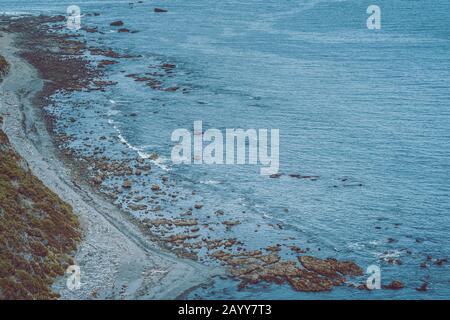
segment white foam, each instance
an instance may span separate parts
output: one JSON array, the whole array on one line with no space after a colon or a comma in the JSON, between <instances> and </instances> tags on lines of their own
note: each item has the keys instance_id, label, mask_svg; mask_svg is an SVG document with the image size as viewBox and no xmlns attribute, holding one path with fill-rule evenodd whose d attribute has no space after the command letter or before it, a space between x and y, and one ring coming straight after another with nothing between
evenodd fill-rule
<instances>
[{"instance_id":1,"label":"white foam","mask_svg":"<svg viewBox=\"0 0 450 320\"><path fill-rule=\"evenodd\" d=\"M22 15L32 15L32 13L31 12L19 11L0 11L0 14L3 15L11 15L15 16Z\"/></svg>"},{"instance_id":2,"label":"white foam","mask_svg":"<svg viewBox=\"0 0 450 320\"><path fill-rule=\"evenodd\" d=\"M135 146L130 143L124 138L119 129L114 126L118 132L118 137L121 143L125 144L129 149L136 151L139 157L143 159L150 159L152 155L152 154L144 152L141 148ZM151 160L149 161L153 164L165 171L170 171L170 168L166 165L163 163L166 162L166 159L162 157L158 157L157 159Z\"/></svg>"},{"instance_id":3,"label":"white foam","mask_svg":"<svg viewBox=\"0 0 450 320\"><path fill-rule=\"evenodd\" d=\"M200 181L201 184L210 185L214 185L219 184L222 182L215 180L203 180L205 181Z\"/></svg>"}]
</instances>

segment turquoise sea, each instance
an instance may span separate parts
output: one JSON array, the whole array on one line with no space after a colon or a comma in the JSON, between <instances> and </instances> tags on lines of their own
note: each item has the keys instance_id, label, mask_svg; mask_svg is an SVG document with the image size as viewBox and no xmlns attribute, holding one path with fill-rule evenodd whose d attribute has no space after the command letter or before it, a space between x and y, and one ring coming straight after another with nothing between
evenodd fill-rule
<instances>
[{"instance_id":1,"label":"turquoise sea","mask_svg":"<svg viewBox=\"0 0 450 320\"><path fill-rule=\"evenodd\" d=\"M168 170L176 179L179 193L189 194L194 190L203 204L204 221L211 212L221 209L243 222L232 231L245 240L250 248L257 248L267 243L287 243L309 248L315 256L354 260L364 267L375 264L381 267L383 284L400 278L407 286L401 291L382 290L370 292L343 287L328 293L297 293L287 286L263 285L240 291L231 279L217 279L213 287L197 289L188 298L309 299L391 299L444 299L450 296L450 265L419 267L427 257L442 259L450 256L450 2L446 0L414 1L410 0L251 0L145 1L131 5L126 1L76 1L0 0L0 13L65 14L68 5L79 5L82 14L100 12L100 16L82 15L82 25L97 26L102 33L86 33L89 43L142 57L135 59L126 59L108 69L108 78L119 83L105 92L75 94L60 100L61 104L50 111L66 119L73 117L79 119L75 125L60 129L80 138L104 135L118 135L131 149L146 154L157 152L163 159L158 170ZM178 128L192 129L195 120L202 120L204 128L280 129L280 179L259 175L259 165L173 165L170 160L172 132ZM162 63L176 64L176 68L164 85L183 88L175 92L154 91L124 75L148 71L148 66ZM374 3L381 8L381 30L368 30L366 8ZM108 24L121 19L132 33L118 34ZM183 204L161 203L166 211L182 209ZM415 290L424 281L428 281L430 290L424 294ZM314 180L293 178L289 174L317 176ZM117 149L105 150L112 157L121 157ZM154 7L168 9L166 14L154 14ZM389 257L400 260L401 266L388 263ZM260 232L253 232L257 224L262 226ZM75 108L80 103L89 107Z\"/></svg>"}]
</instances>

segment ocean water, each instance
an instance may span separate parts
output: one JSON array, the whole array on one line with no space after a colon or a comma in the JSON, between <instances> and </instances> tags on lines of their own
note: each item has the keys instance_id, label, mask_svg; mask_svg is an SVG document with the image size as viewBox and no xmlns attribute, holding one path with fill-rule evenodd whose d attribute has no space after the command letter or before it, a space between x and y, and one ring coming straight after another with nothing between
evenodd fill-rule
<instances>
[{"instance_id":1,"label":"ocean water","mask_svg":"<svg viewBox=\"0 0 450 320\"><path fill-rule=\"evenodd\" d=\"M286 299L347 298L377 299L382 298L448 298L450 293L450 269L448 265L419 268L426 257L445 258L450 256L450 183L450 54L450 3L445 0L425 2L406 0L376 0L382 14L382 28L378 32L366 28L367 8L373 1L348 0L322 1L255 0L244 3L236 0L146 1L131 6L128 1L11 1L0 0L0 12L45 13L64 13L68 4L78 4L83 13L100 12L100 16L82 16L82 24L99 27L103 34L85 34L93 43L143 57L124 60L108 69L108 77L119 83L104 93L78 93L54 111L64 116L77 115L77 125L66 129L69 134L78 135L97 133L119 136L130 148L145 154L156 152L161 155L160 171L168 170L178 180L177 191L188 194L194 189L209 213L220 208L242 222L233 232L255 249L269 243L287 243L309 248L314 256L352 259L364 267L374 264L381 267L383 284L400 278L408 287L399 291L384 290L368 292L342 287L330 293L296 293L287 286L261 286L237 291L236 282L218 278L213 287L201 288L191 293L189 298L282 298ZM261 176L257 165L172 165L169 155L174 144L169 137L176 128L192 129L195 120L202 120L204 128L280 129L280 172L286 174L277 179ZM184 89L173 92L154 91L124 75L149 72L148 66L160 63L177 64L173 74L165 80L165 86L178 86ZM111 30L109 22L123 19L125 27L137 33L119 34ZM424 279L429 283L430 290L424 294L416 291ZM403 265L391 265L382 260L392 256L401 260ZM313 175L318 179L295 179L287 174ZM164 14L153 14L154 6L170 10ZM113 157L121 153L111 147L105 151ZM90 107L73 109L73 101Z\"/></svg>"}]
</instances>

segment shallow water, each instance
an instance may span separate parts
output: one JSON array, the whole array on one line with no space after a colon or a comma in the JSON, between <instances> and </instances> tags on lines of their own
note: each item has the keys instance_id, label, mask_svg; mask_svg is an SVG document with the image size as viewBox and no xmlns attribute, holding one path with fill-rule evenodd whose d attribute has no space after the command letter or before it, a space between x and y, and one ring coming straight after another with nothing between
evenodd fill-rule
<instances>
[{"instance_id":1,"label":"shallow water","mask_svg":"<svg viewBox=\"0 0 450 320\"><path fill-rule=\"evenodd\" d=\"M109 77L119 83L104 93L79 93L52 110L67 118L73 114L79 120L65 131L80 137L96 135L121 136L130 146L148 154L155 151L168 160L174 143L170 139L172 131L178 128L192 129L194 120L203 120L203 128L275 128L280 129L280 172L319 176L318 180L298 179L287 176L273 179L259 175L259 166L174 166L167 160L160 170L168 168L178 182L176 191L186 195L196 189L198 199L203 202L205 215L220 208L243 223L232 231L247 242L249 247L257 248L268 243L287 243L309 248L315 256L353 259L364 267L374 263L381 266L383 283L400 278L408 287L399 291L362 292L348 288L340 288L330 293L313 294L297 293L285 286L269 286L237 291L235 282L217 279L215 287L195 291L189 296L199 298L449 298L450 266L419 268L426 255L441 259L450 255L449 217L450 135L450 20L446 14L450 8L447 0L437 0L428 6L412 1L376 1L382 11L382 30L377 32L366 29L366 9L371 1L252 1L250 5L234 1L199 0L194 4L179 0L166 1L129 5L127 1L77 1L83 12L102 12L98 17L82 17L82 23L98 26L105 34L86 34L91 41L123 52L142 55L140 59L127 59L109 68ZM164 81L166 87L179 86L186 91L169 92L155 91L124 76L130 73L149 72L148 66L163 63L176 63L175 72ZM63 13L69 1L53 2L0 0L0 12ZM140 32L128 34L110 32L109 22L123 19L126 28ZM379 260L386 252L400 258L402 266L393 266ZM430 291L424 294L415 291L423 279L429 279ZM112 157L121 157L121 147L107 145L106 152ZM153 7L167 8L169 13L153 14ZM184 204L178 203L176 208L167 203L167 212L179 210ZM73 108L73 102L85 101L85 108Z\"/></svg>"}]
</instances>

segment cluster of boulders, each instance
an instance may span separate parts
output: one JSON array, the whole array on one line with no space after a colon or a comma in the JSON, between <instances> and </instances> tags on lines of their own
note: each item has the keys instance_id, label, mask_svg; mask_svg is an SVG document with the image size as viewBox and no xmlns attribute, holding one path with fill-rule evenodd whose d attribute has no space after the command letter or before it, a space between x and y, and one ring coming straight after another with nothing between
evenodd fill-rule
<instances>
[{"instance_id":1,"label":"cluster of boulders","mask_svg":"<svg viewBox=\"0 0 450 320\"><path fill-rule=\"evenodd\" d=\"M286 282L290 284L295 290L312 292L323 291L330 291L335 286L343 285L346 281L345 276L350 276L354 277L363 275L363 271L359 266L352 262L348 261L339 261L335 259L328 259L324 260L310 256L303 256L297 257L300 263L290 260L286 261L282 261L278 253L279 247L268 247L264 249L265 253L261 250L250 251L246 251L236 254L227 253L221 250L210 253L211 256L221 261L230 268L230 273L241 280L240 287L243 288L251 284L255 284L263 282L282 284Z\"/></svg>"},{"instance_id":2,"label":"cluster of boulders","mask_svg":"<svg viewBox=\"0 0 450 320\"><path fill-rule=\"evenodd\" d=\"M180 90L185 93L188 90L185 88L182 89L178 86L164 86L164 82L166 78L170 76L174 69L175 69L176 65L172 64L165 63L161 65L153 65L148 68L154 69L156 70L152 72L127 74L126 77L132 78L137 82L144 82L149 87L155 90L163 91L168 92L175 92Z\"/></svg>"}]
</instances>

